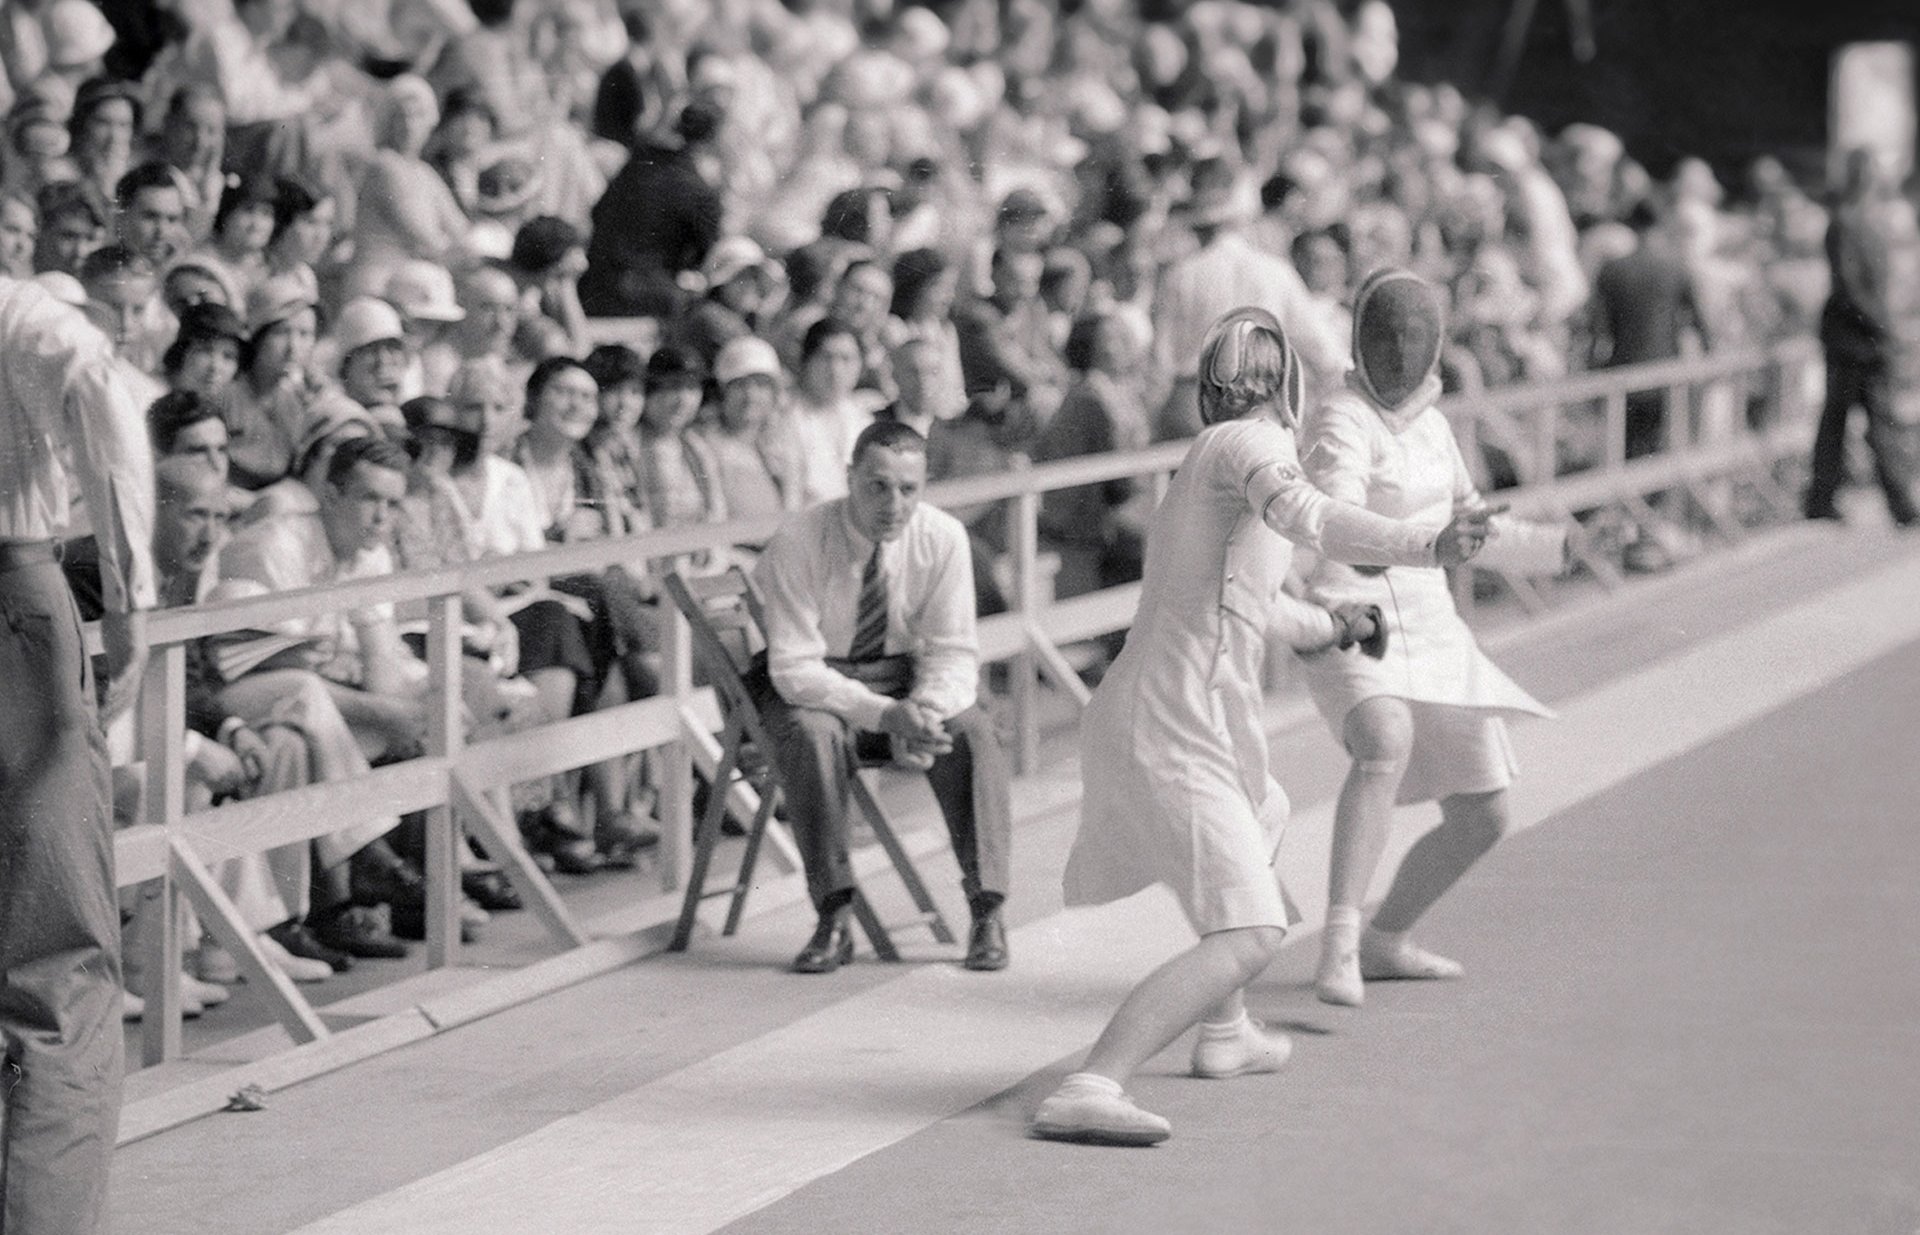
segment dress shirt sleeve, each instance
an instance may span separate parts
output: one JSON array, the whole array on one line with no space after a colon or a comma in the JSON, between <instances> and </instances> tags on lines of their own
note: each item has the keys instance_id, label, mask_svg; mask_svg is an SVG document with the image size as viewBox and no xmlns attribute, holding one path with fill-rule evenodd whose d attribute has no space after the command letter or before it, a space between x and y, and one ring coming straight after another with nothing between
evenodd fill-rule
<instances>
[{"instance_id":1,"label":"dress shirt sleeve","mask_svg":"<svg viewBox=\"0 0 1920 1235\"><path fill-rule=\"evenodd\" d=\"M259 584L270 595L314 586L315 577L296 525L297 516L271 516L237 534L222 550L219 558L221 579L247 581ZM274 632L293 635L331 634L337 624L329 617L289 618L273 625Z\"/></svg>"},{"instance_id":2,"label":"dress shirt sleeve","mask_svg":"<svg viewBox=\"0 0 1920 1235\"><path fill-rule=\"evenodd\" d=\"M98 332L75 316L66 328L50 323L44 339L31 344L33 355L65 366L63 407L80 482L101 552L101 574L105 607L115 612L152 608L157 602L157 583L151 556L155 503L151 447L137 399ZM8 363L16 363L25 358L17 352Z\"/></svg>"},{"instance_id":3,"label":"dress shirt sleeve","mask_svg":"<svg viewBox=\"0 0 1920 1235\"><path fill-rule=\"evenodd\" d=\"M963 527L943 520L933 526L943 529L935 544L925 601L909 621L915 639L916 683L911 697L945 720L971 708L977 699L979 668L971 548Z\"/></svg>"},{"instance_id":4,"label":"dress shirt sleeve","mask_svg":"<svg viewBox=\"0 0 1920 1235\"><path fill-rule=\"evenodd\" d=\"M824 547L812 537L815 521L803 519L790 522L768 545L756 565L753 578L762 598L767 624L769 674L777 690L790 705L832 712L862 730L879 730L880 718L893 701L825 665L829 650L821 628L820 597L828 585Z\"/></svg>"},{"instance_id":5,"label":"dress shirt sleeve","mask_svg":"<svg viewBox=\"0 0 1920 1235\"><path fill-rule=\"evenodd\" d=\"M1276 425L1265 428L1252 427L1234 438L1226 457L1232 476L1239 478L1246 502L1272 530L1293 542L1340 562L1363 565L1435 566L1435 531L1416 524L1390 519L1323 493L1306 477L1295 454L1291 434Z\"/></svg>"}]
</instances>

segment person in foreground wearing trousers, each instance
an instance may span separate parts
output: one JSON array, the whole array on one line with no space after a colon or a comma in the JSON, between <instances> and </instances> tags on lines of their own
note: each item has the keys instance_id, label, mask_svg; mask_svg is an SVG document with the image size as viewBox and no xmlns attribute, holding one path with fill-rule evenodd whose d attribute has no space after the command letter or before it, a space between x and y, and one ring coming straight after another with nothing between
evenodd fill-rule
<instances>
[{"instance_id":1,"label":"person in foreground wearing trousers","mask_svg":"<svg viewBox=\"0 0 1920 1235\"><path fill-rule=\"evenodd\" d=\"M1331 854L1328 916L1316 985L1321 1001L1358 1007L1366 980L1452 978L1462 973L1459 963L1414 946L1409 928L1509 829L1506 791L1515 769L1503 715L1552 715L1485 657L1455 606L1446 573L1434 566L1354 567L1327 558L1308 578L1308 595L1320 604L1373 606L1384 615L1385 651L1379 659L1333 652L1302 656L1304 673L1318 710L1353 760L1337 803ZM1388 268L1364 280L1354 301L1354 367L1345 385L1306 417L1299 436L1307 477L1326 495L1385 516L1430 524L1485 505L1437 399L1439 355L1446 336L1442 294L1408 271ZM1556 574L1567 566L1568 529L1499 515L1478 564L1519 573ZM1360 912L1386 843L1394 806L1439 800L1443 822L1410 850L1371 925L1363 933Z\"/></svg>"},{"instance_id":2,"label":"person in foreground wearing trousers","mask_svg":"<svg viewBox=\"0 0 1920 1235\"><path fill-rule=\"evenodd\" d=\"M102 1224L119 1111L122 1064L120 929L113 867L110 771L101 720L127 709L138 691L146 660L145 613L157 600L150 546L154 503L151 452L140 408L116 367L110 341L78 312L34 282L0 278L0 549L0 780L0 1174L0 1231L25 1235L92 1235ZM110 676L103 707L96 709L93 676L76 607L58 561L76 479L98 541L105 610L101 630Z\"/></svg>"},{"instance_id":3,"label":"person in foreground wearing trousers","mask_svg":"<svg viewBox=\"0 0 1920 1235\"><path fill-rule=\"evenodd\" d=\"M1170 1136L1170 1122L1135 1105L1122 1088L1134 1071L1195 1024L1201 1026L1192 1061L1195 1076L1220 1078L1278 1070L1290 1054L1291 1043L1250 1020L1242 991L1272 960L1293 918L1272 865L1290 803L1270 774L1262 721L1261 662L1270 625L1296 648L1365 642L1377 635L1364 609L1322 610L1283 594L1294 541L1340 560L1381 565L1455 565L1474 555L1488 534L1484 512L1446 522L1393 520L1324 496L1301 473L1293 436L1303 395L1301 366L1277 320L1263 309L1241 308L1222 316L1204 336L1198 366L1203 427L1180 466L1148 530L1142 601L1122 651L1096 691L1082 722L1083 811L1063 880L1068 905L1110 903L1159 882L1176 894L1200 940L1147 976L1123 1001L1079 1070L1039 1105L1029 1130L1042 1139L1148 1146Z\"/></svg>"},{"instance_id":4,"label":"person in foreground wearing trousers","mask_svg":"<svg viewBox=\"0 0 1920 1235\"><path fill-rule=\"evenodd\" d=\"M766 671L753 684L770 734L818 921L813 937L792 963L795 973L827 973L850 961L854 947L847 915L856 890L848 855L849 780L876 735L888 740L894 764L925 772L949 830L973 920L964 965L972 970L999 970L1008 964L1008 945L1000 911L1008 882L1011 813L1009 768L991 719L977 700L979 671L970 549L965 527L950 515L921 501L926 479L926 441L907 425L886 420L863 429L853 446L848 496L819 504L789 519L764 550L753 574L767 611Z\"/></svg>"}]
</instances>

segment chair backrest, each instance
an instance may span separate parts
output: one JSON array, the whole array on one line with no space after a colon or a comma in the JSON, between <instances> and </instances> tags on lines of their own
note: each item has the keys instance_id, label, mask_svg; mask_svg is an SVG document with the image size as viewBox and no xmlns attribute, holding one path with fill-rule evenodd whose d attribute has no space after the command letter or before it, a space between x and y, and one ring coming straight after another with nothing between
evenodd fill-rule
<instances>
[{"instance_id":1,"label":"chair backrest","mask_svg":"<svg viewBox=\"0 0 1920 1235\"><path fill-rule=\"evenodd\" d=\"M691 577L672 571L664 579L665 590L688 621L695 659L721 697L723 712L740 709L757 720L757 706L744 680L756 654L766 646L764 612L744 569L734 566L717 575Z\"/></svg>"}]
</instances>

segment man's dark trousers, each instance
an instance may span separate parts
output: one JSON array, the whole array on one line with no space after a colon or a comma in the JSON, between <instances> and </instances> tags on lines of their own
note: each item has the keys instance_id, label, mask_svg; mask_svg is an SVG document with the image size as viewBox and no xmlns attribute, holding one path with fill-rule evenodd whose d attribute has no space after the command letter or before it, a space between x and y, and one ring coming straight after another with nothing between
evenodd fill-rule
<instances>
[{"instance_id":1,"label":"man's dark trousers","mask_svg":"<svg viewBox=\"0 0 1920 1235\"><path fill-rule=\"evenodd\" d=\"M855 887L849 854L850 783L859 762L858 735L847 722L828 712L790 706L763 676L754 685L758 706L775 749L770 753L781 776L789 817L805 868L809 892L816 909L838 902ZM970 907L984 894L998 905L1008 885L1011 818L1009 765L990 715L977 704L945 722L954 749L936 758L926 776L947 825ZM887 695L905 692L886 689L882 680L868 682Z\"/></svg>"},{"instance_id":2,"label":"man's dark trousers","mask_svg":"<svg viewBox=\"0 0 1920 1235\"><path fill-rule=\"evenodd\" d=\"M1893 520L1904 524L1914 522L1917 513L1911 489L1911 471L1904 431L1893 416L1890 391L1891 367L1885 356L1858 356L1830 347L1827 356L1827 393L1813 452L1805 508L1810 516L1831 515L1844 474L1847 427L1854 406L1864 407L1867 416L1866 436L1874 461L1877 476Z\"/></svg>"},{"instance_id":3,"label":"man's dark trousers","mask_svg":"<svg viewBox=\"0 0 1920 1235\"><path fill-rule=\"evenodd\" d=\"M110 771L77 611L60 569L50 560L0 571L0 1044L4 1049L0 1085L0 1235L93 1235L101 1226L118 1121L123 1057L119 924L113 874Z\"/></svg>"}]
</instances>

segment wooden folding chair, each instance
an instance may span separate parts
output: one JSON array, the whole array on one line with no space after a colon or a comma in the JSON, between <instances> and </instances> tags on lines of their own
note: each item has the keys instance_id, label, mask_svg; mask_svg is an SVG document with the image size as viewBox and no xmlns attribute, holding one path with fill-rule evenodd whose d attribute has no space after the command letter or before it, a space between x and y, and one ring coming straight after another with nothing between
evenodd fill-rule
<instances>
[{"instance_id":1,"label":"wooden folding chair","mask_svg":"<svg viewBox=\"0 0 1920 1235\"><path fill-rule=\"evenodd\" d=\"M720 740L721 753L696 830L693 864L671 950L684 951L691 938L699 905L710 898L729 897L731 901L722 934L731 936L737 930L766 831L773 820L782 789L765 723L745 678L755 654L765 646L763 609L744 571L736 565L720 575L685 577L675 571L665 578L665 589L689 622L695 662L717 693L724 722ZM920 912L891 926L925 925L939 943L957 941L858 767L851 779L851 794ZM758 797L735 882L711 891L705 886L714 850L721 836L729 792L737 778L746 781ZM856 887L851 909L879 959L899 961L888 925L881 922L862 892Z\"/></svg>"}]
</instances>

